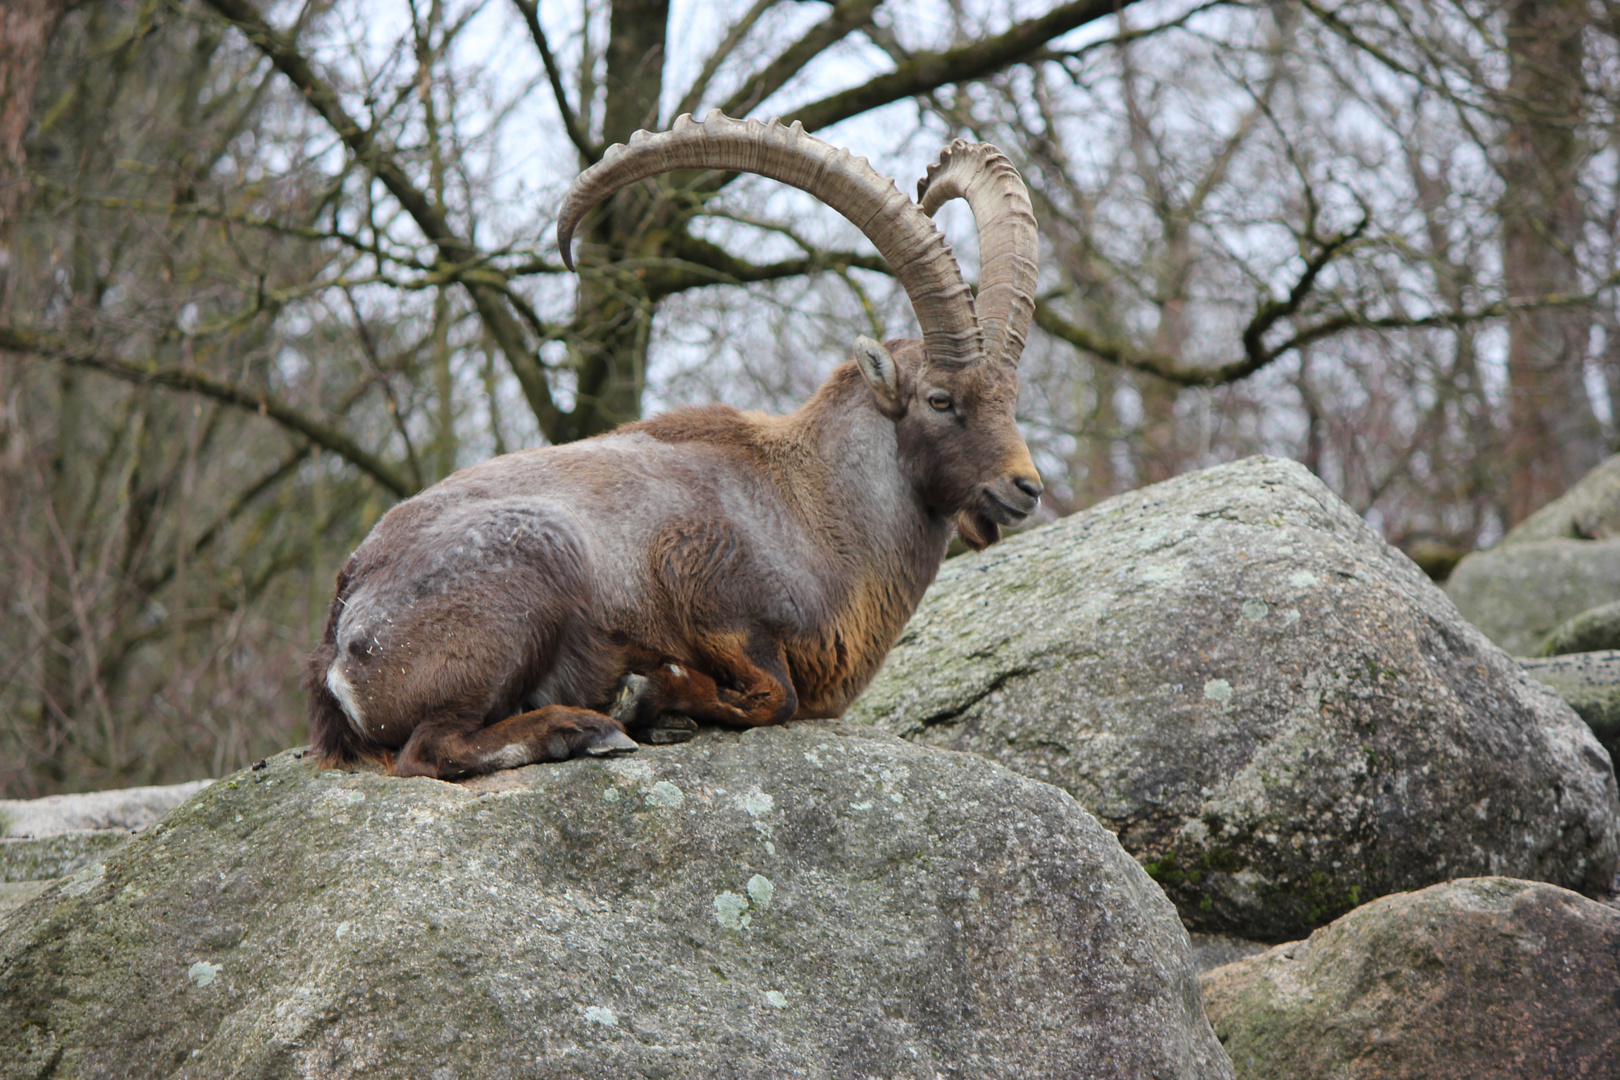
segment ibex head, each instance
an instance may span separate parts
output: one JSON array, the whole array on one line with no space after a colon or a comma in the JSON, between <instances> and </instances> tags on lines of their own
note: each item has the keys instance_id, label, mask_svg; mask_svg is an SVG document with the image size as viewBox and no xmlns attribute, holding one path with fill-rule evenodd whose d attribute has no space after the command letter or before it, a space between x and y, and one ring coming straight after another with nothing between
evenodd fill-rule
<instances>
[{"instance_id":1,"label":"ibex head","mask_svg":"<svg viewBox=\"0 0 1620 1080\"><path fill-rule=\"evenodd\" d=\"M1005 364L984 363L955 367L929 362L920 340L889 341L888 348L864 336L857 339L853 354L882 411L894 421L903 469L930 509L955 518L958 534L969 547L979 550L999 540L1002 526L1017 525L1036 509L1043 486L1014 420L1018 389L1016 370Z\"/></svg>"},{"instance_id":2,"label":"ibex head","mask_svg":"<svg viewBox=\"0 0 1620 1080\"><path fill-rule=\"evenodd\" d=\"M572 267L571 235L588 209L630 183L672 170L719 169L752 172L801 188L848 218L871 240L907 292L922 328L922 340L890 341L886 346L863 336L854 343L854 358L881 412L894 422L903 469L931 511L954 518L963 541L977 550L999 540L1001 527L1019 523L1037 508L1042 483L1016 426L1017 364L1033 314L1038 234L1027 191L1008 159L993 146L954 141L919 184L919 203L913 203L865 161L807 134L799 124L732 120L715 111L701 122L682 115L667 133L639 132L578 178L564 203L557 228L562 258ZM930 217L946 202L959 196L968 200L980 232L982 273L976 302L951 251Z\"/></svg>"}]
</instances>

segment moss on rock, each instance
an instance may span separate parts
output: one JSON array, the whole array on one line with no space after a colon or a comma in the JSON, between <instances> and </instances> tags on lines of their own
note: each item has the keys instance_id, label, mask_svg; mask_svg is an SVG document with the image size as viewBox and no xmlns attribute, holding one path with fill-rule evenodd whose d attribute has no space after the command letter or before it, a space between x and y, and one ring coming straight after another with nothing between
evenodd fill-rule
<instances>
[{"instance_id":1,"label":"moss on rock","mask_svg":"<svg viewBox=\"0 0 1620 1080\"><path fill-rule=\"evenodd\" d=\"M1160 891L1107 833L1066 794L973 757L927 750L852 724L806 723L740 733L717 733L621 759L529 767L462 784L321 771L289 754L220 782L97 863L46 889L0 930L0 1046L0 1077L262 1076L493 1077L836 1077L1230 1076L1230 1067L1204 1020L1186 935Z\"/></svg>"},{"instance_id":2,"label":"moss on rock","mask_svg":"<svg viewBox=\"0 0 1620 1080\"><path fill-rule=\"evenodd\" d=\"M1609 758L1570 709L1464 621L1431 581L1297 463L1257 457L1147 487L947 564L880 674L849 715L924 745L980 753L1028 776L1062 786L1107 825L1165 888L1191 929L1271 941L1298 937L1362 901L1458 876L1498 873L1546 880L1595 895L1606 894L1620 858L1620 803Z\"/></svg>"},{"instance_id":3,"label":"moss on rock","mask_svg":"<svg viewBox=\"0 0 1620 1080\"><path fill-rule=\"evenodd\" d=\"M1480 1077L1620 1077L1620 910L1550 885L1499 878L1478 878L1450 882L1368 903L1309 937L1207 972L1203 980L1212 1021L1242 1080L1286 1080L1330 1076L1340 1080L1468 1080Z\"/></svg>"}]
</instances>

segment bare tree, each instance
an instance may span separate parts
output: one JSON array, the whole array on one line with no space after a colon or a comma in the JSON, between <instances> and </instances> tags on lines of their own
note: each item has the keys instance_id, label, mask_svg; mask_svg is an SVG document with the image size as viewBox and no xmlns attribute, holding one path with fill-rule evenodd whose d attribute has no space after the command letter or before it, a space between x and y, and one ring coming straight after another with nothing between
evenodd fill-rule
<instances>
[{"instance_id":1,"label":"bare tree","mask_svg":"<svg viewBox=\"0 0 1620 1080\"><path fill-rule=\"evenodd\" d=\"M13 234L17 265L8 311L34 313L32 328L6 327L0 354L0 588L8 613L0 675L0 786L17 793L175 778L232 767L291 739L294 717L277 705L296 685L295 644L304 634L303 604L289 602L325 586L307 560L328 544L323 532L341 520L340 546L361 514L353 475L325 476L313 439L292 425L267 425L258 413L299 411L272 391L290 333L274 334L264 310L330 265L331 250L256 225L253 198L293 215L321 197L307 172L227 202L216 180L252 174L251 145L280 106L255 57L229 47L219 29L146 5L98 4L62 24L53 65L43 74L29 152L33 210ZM277 620L295 610L294 629ZM309 323L305 338L327 332ZM287 514L294 493L301 513Z\"/></svg>"},{"instance_id":2,"label":"bare tree","mask_svg":"<svg viewBox=\"0 0 1620 1080\"><path fill-rule=\"evenodd\" d=\"M1457 380L1468 403L1470 433L1489 464L1471 470L1476 480L1489 473L1496 490L1496 528L1508 527L1558 495L1615 444L1611 403L1604 400L1601 418L1587 387L1596 371L1591 332L1613 308L1616 279L1607 255L1614 233L1590 227L1603 220L1614 198L1599 178L1613 171L1612 150L1603 151L1616 93L1612 20L1603 7L1578 0L1484 3L1454 0L1407 9L1376 3L1325 6L1306 0L1304 6L1316 24L1347 47L1345 63L1365 62L1381 82L1404 86L1433 136L1461 135L1468 155L1487 165L1444 172L1444 159L1417 146L1407 151L1419 199L1430 217L1429 256L1442 291L1459 282L1419 324L1456 326ZM1475 246L1462 261L1450 256L1447 233L1432 226L1442 201L1468 206L1465 215L1451 214L1450 234L1490 232L1495 252ZM1501 357L1482 355L1479 333L1495 325L1507 331ZM1504 377L1500 400L1488 401L1493 369ZM1472 172L1464 188L1453 182L1463 172Z\"/></svg>"},{"instance_id":3,"label":"bare tree","mask_svg":"<svg viewBox=\"0 0 1620 1080\"><path fill-rule=\"evenodd\" d=\"M492 452L592 435L653 407L699 400L787 408L846 352L852 327L878 337L905 331L911 313L877 256L843 223L744 177L690 173L632 187L586 224L578 277L565 273L550 236L562 187L610 143L689 111L794 118L907 177L956 134L995 141L1019 163L1036 197L1045 248L1038 326L1023 360L1023 421L1055 514L1186 469L1260 450L1296 456L1436 573L1552 493L1611 439L1620 350L1615 29L1605 12L1574 3L1457 1L1244 4L1194 0L1028 4L747 1L673 8L663 0L277 0L98 0L61 15L4 191L24 207L0 225L15 271L0 314L0 587L11 618L0 632L0 788L23 793L213 773L300 737L296 662L310 644L336 563L389 504Z\"/></svg>"},{"instance_id":4,"label":"bare tree","mask_svg":"<svg viewBox=\"0 0 1620 1080\"><path fill-rule=\"evenodd\" d=\"M1556 494L1600 457L1608 440L1588 394L1590 326L1611 304L1615 276L1602 263L1592 181L1609 167L1590 153L1612 82L1588 57L1613 54L1585 5L1318 5L1308 2L1248 11L1193 9L1157 25L1147 45L1127 26L1113 40L1053 52L1028 85L998 100L958 100L939 114L952 127L1022 144L1061 274L1037 311L1041 327L1098 362L1071 371L1088 406L1066 457L1076 503L1233 454L1262 449L1299 456L1437 572ZM1523 20L1554 20L1564 35L1529 31Z\"/></svg>"},{"instance_id":5,"label":"bare tree","mask_svg":"<svg viewBox=\"0 0 1620 1080\"><path fill-rule=\"evenodd\" d=\"M355 7L260 8L243 0L108 1L74 12L34 114L32 211L22 236L34 285L9 303L0 331L9 412L4 435L16 528L5 541L12 609L26 612L2 677L15 768L0 783L17 792L165 777L200 759L214 771L289 736L297 714L289 663L305 645L312 585L385 505L447 474L462 457L521 441L581 438L639 414L658 308L695 290L835 278L861 293L849 270L883 274L881 260L857 247L824 249L722 197L733 178L702 175L625 193L589 230L578 289L544 241L550 207L518 221L498 201L500 145L540 93L569 139L572 161L553 163L549 182L560 183L612 141L706 106L790 113L813 130L1026 60L1055 36L1113 14L1115 3L1071 3L937 43L913 36L899 54L869 44L908 36L875 0L823 6L757 2L672 55L666 3L583 4L554 52L537 4L402 2L403 32L380 39ZM490 79L462 42L492 26L526 34L530 77ZM251 674L277 720L254 733L217 708L237 669ZM829 92L807 77L826 54L863 49L889 66ZM164 755L137 753L143 714L176 727ZM753 259L761 234L791 246L782 258Z\"/></svg>"},{"instance_id":6,"label":"bare tree","mask_svg":"<svg viewBox=\"0 0 1620 1080\"><path fill-rule=\"evenodd\" d=\"M0 7L0 305L6 297L12 261L9 237L27 202L29 191L24 140L32 114L34 93L49 42L65 8L65 0L15 0Z\"/></svg>"},{"instance_id":7,"label":"bare tree","mask_svg":"<svg viewBox=\"0 0 1620 1080\"><path fill-rule=\"evenodd\" d=\"M1504 34L1510 74L1502 97L1504 120L1498 157L1504 189L1501 210L1503 283L1508 296L1576 295L1582 289L1576 253L1585 222L1579 184L1586 157L1583 145L1585 33L1591 20L1588 5L1580 0L1517 0L1507 6ZM1572 307L1525 308L1509 318L1510 439L1507 448L1513 522L1523 519L1574 483L1601 459L1607 449L1585 387L1585 364L1592 320L1588 310Z\"/></svg>"}]
</instances>

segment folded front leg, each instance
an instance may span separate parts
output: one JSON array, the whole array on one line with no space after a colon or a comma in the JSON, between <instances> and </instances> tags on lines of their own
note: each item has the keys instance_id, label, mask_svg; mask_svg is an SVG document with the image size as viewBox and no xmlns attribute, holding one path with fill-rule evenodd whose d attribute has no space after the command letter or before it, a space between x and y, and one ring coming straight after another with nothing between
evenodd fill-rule
<instances>
[{"instance_id":1,"label":"folded front leg","mask_svg":"<svg viewBox=\"0 0 1620 1080\"><path fill-rule=\"evenodd\" d=\"M667 663L655 673L664 711L682 712L700 720L736 726L762 726L783 723L796 713L799 703L778 644L762 637L752 641L739 635L710 638L695 664Z\"/></svg>"},{"instance_id":2,"label":"folded front leg","mask_svg":"<svg viewBox=\"0 0 1620 1080\"><path fill-rule=\"evenodd\" d=\"M583 754L593 756L615 756L636 751L637 746L617 719L592 710L552 704L483 727L479 718L426 721L417 727L401 751L392 771L395 776L427 776L447 780L540 762L562 761Z\"/></svg>"}]
</instances>

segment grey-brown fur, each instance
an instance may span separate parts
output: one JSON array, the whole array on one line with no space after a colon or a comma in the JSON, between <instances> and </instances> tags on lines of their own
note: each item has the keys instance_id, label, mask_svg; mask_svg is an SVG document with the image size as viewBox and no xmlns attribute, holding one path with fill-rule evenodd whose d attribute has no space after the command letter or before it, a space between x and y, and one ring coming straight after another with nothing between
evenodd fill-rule
<instances>
[{"instance_id":1,"label":"grey-brown fur","mask_svg":"<svg viewBox=\"0 0 1620 1080\"><path fill-rule=\"evenodd\" d=\"M566 752L551 753L552 730L525 733L536 761L571 756L617 725L602 714L621 676L632 670L655 678L662 707L736 725L840 714L871 678L938 569L955 518L979 547L1034 508L1034 498L1018 484L1039 485L1012 418L1014 378L999 365L944 372L922 364L920 342L892 342L906 408L891 420L853 363L840 368L810 403L788 418L713 407L670 414L576 444L507 455L460 472L388 512L343 569L324 640L310 660L311 730L317 749L336 761L399 751L396 771L442 775L486 771L487 762L426 749L435 728L472 733L525 711L557 706ZM352 724L328 685L336 662L362 715ZM926 395L950 392L955 411L935 411ZM749 676L781 683L777 698L750 685ZM671 663L689 672L685 680L668 674ZM688 684L705 675L713 689Z\"/></svg>"},{"instance_id":2,"label":"grey-brown fur","mask_svg":"<svg viewBox=\"0 0 1620 1080\"><path fill-rule=\"evenodd\" d=\"M387 513L342 569L325 636L306 668L311 739L329 762L395 755L396 774L450 777L587 753L618 753L635 749L625 732L669 712L736 726L840 715L871 679L937 571L953 526L970 546L985 547L1034 510L1042 487L1015 423L1016 354L935 362L919 339L880 344L861 337L854 356L796 413L779 418L714 406L674 412L583 442L504 456L456 473ZM975 215L1016 218L1016 244L1003 237L999 292L1022 297L1034 243L1021 183L995 149L955 144L950 189L993 166L1002 189L975 204ZM946 246L907 280L946 283L932 302L961 327L977 317ZM752 129L719 117L668 138L748 139ZM789 132L781 161L827 153L826 144ZM663 135L604 159L627 176ZM644 691L607 715L617 687L629 675L646 679ZM997 309L1018 343L1028 322L1009 300ZM863 162L844 171L868 184Z\"/></svg>"}]
</instances>

